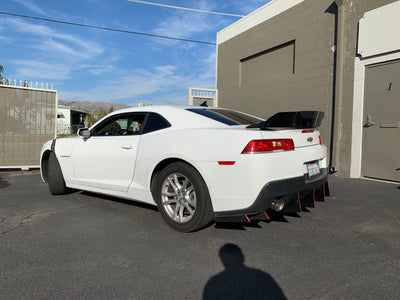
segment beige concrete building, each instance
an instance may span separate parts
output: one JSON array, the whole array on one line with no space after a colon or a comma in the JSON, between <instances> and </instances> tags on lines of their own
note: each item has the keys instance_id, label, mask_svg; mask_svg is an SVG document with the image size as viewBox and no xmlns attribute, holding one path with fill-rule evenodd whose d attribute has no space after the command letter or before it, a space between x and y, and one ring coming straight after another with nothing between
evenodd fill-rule
<instances>
[{"instance_id":1,"label":"beige concrete building","mask_svg":"<svg viewBox=\"0 0 400 300\"><path fill-rule=\"evenodd\" d=\"M0 168L17 168L26 169L39 167L40 163L40 152L42 147L45 142L56 137L57 104L58 98L58 91L46 88L36 88L25 86L19 86L8 84L0 84Z\"/></svg>"},{"instance_id":2,"label":"beige concrete building","mask_svg":"<svg viewBox=\"0 0 400 300\"><path fill-rule=\"evenodd\" d=\"M344 176L359 177L368 177L400 181L400 77L400 1L383 0L274 0L228 27L217 34L217 73L218 105L239 110L263 117L269 116L279 111L308 110L320 110L326 113L321 130L324 142L328 146L331 168Z\"/></svg>"}]
</instances>

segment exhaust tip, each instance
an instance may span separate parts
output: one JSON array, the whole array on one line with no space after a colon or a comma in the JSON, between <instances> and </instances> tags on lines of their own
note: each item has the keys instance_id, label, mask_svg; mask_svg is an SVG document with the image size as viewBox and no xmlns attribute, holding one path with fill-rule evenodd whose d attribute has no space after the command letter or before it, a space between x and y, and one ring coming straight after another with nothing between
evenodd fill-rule
<instances>
[{"instance_id":1,"label":"exhaust tip","mask_svg":"<svg viewBox=\"0 0 400 300\"><path fill-rule=\"evenodd\" d=\"M270 208L278 212L282 211L284 207L285 204L283 200L281 199L277 199L273 200L273 201L270 207Z\"/></svg>"}]
</instances>

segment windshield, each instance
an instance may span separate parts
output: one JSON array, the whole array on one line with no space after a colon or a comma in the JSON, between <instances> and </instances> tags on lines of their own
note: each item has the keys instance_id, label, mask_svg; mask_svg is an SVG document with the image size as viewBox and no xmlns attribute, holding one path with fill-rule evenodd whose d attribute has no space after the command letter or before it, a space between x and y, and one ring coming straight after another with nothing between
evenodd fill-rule
<instances>
[{"instance_id":1,"label":"windshield","mask_svg":"<svg viewBox=\"0 0 400 300\"><path fill-rule=\"evenodd\" d=\"M209 109L191 108L187 110L192 112L225 124L230 126L235 125L247 125L257 123L263 120L262 119L236 111L224 109Z\"/></svg>"}]
</instances>

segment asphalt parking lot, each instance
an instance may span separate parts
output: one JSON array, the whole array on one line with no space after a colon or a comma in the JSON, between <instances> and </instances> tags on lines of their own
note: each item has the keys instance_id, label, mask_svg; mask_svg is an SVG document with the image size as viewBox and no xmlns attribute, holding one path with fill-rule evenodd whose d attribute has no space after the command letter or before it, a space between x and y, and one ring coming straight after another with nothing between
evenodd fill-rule
<instances>
[{"instance_id":1,"label":"asphalt parking lot","mask_svg":"<svg viewBox=\"0 0 400 300\"><path fill-rule=\"evenodd\" d=\"M82 192L53 197L41 181L38 171L24 172L0 172L0 299L117 299L352 299L398 299L400 292L400 185L359 179L348 179L330 176L332 197L301 214L287 216L283 219L243 226L239 224L214 224L198 232L187 234L175 232L164 224L156 209L150 206Z\"/></svg>"}]
</instances>

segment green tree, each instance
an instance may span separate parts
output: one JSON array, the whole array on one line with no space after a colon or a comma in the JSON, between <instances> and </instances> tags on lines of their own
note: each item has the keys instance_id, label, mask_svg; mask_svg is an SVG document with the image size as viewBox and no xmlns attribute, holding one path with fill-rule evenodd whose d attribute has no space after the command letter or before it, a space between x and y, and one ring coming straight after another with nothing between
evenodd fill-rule
<instances>
[{"instance_id":1,"label":"green tree","mask_svg":"<svg viewBox=\"0 0 400 300\"><path fill-rule=\"evenodd\" d=\"M89 113L86 115L85 122L85 126L89 127L91 126L107 114L106 110L102 108L99 109L99 110L93 113Z\"/></svg>"},{"instance_id":2,"label":"green tree","mask_svg":"<svg viewBox=\"0 0 400 300\"><path fill-rule=\"evenodd\" d=\"M147 101L143 101L137 104L139 105L136 106L141 107L146 106L150 106L153 104L149 104Z\"/></svg>"},{"instance_id":3,"label":"green tree","mask_svg":"<svg viewBox=\"0 0 400 300\"><path fill-rule=\"evenodd\" d=\"M3 78L2 73L4 69L2 65L0 65L0 84L4 84L3 83L2 81L4 77Z\"/></svg>"}]
</instances>

